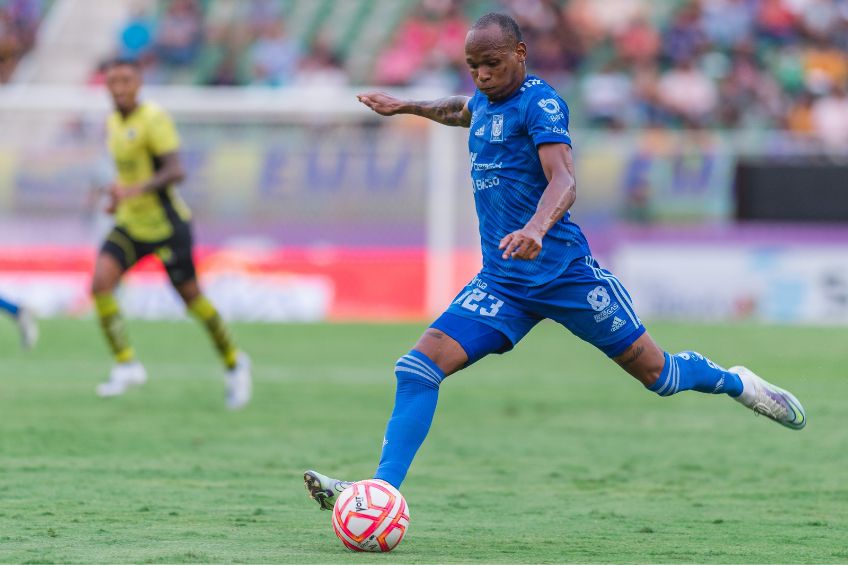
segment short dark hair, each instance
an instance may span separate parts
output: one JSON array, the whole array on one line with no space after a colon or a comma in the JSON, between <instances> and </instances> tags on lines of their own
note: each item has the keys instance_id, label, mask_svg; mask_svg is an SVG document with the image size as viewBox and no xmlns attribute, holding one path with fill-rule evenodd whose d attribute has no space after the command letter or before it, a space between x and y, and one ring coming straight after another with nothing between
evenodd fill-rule
<instances>
[{"instance_id":1,"label":"short dark hair","mask_svg":"<svg viewBox=\"0 0 848 565\"><path fill-rule=\"evenodd\" d=\"M103 67L104 71L107 71L113 68L121 66L129 66L133 68L138 71L141 71L141 66L138 60L133 58L125 57L116 57L106 61Z\"/></svg>"},{"instance_id":2,"label":"short dark hair","mask_svg":"<svg viewBox=\"0 0 848 565\"><path fill-rule=\"evenodd\" d=\"M513 46L523 41L522 32L516 20L507 14L492 12L482 16L472 25L472 29L478 30L486 28L492 25L497 25Z\"/></svg>"}]
</instances>

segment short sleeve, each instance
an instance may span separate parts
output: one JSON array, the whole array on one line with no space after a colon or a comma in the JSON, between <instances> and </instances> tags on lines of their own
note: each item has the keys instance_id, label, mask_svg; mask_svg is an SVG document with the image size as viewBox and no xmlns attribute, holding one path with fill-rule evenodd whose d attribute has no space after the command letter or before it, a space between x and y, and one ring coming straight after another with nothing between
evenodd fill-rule
<instances>
[{"instance_id":1,"label":"short sleeve","mask_svg":"<svg viewBox=\"0 0 848 565\"><path fill-rule=\"evenodd\" d=\"M569 111L565 102L553 90L541 89L529 97L525 111L525 123L528 133L537 147L544 143L565 143L571 147L572 143L568 129L569 119Z\"/></svg>"},{"instance_id":2,"label":"short sleeve","mask_svg":"<svg viewBox=\"0 0 848 565\"><path fill-rule=\"evenodd\" d=\"M180 142L179 137L174 124L171 118L165 111L158 110L154 111L149 119L149 147L154 156L159 156L176 151L179 147Z\"/></svg>"}]
</instances>

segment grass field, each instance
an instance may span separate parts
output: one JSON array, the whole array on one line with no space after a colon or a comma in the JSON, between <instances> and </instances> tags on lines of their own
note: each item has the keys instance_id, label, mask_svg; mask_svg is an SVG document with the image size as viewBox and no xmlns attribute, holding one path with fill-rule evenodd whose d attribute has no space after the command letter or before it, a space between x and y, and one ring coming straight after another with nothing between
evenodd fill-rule
<instances>
[{"instance_id":1,"label":"grass field","mask_svg":"<svg viewBox=\"0 0 848 565\"><path fill-rule=\"evenodd\" d=\"M539 327L512 354L487 359L444 382L435 424L403 487L411 510L411 526L405 541L390 555L360 555L347 552L331 533L330 516L307 500L300 475L308 466L348 478L366 478L374 470L394 391L392 365L421 332L422 325L241 325L234 331L255 361L255 401L242 413L224 411L221 371L201 330L190 323L130 323L131 334L152 381L120 399L100 400L92 392L110 365L95 321L44 321L38 350L19 353L12 324L0 326L0 561L26 563L70 562L397 563L540 563L563 562L666 563L848 563L848 426L846 422L846 329L652 325L652 334L669 350L695 348L726 365L742 362L796 393L808 410L809 426L795 433L753 414L727 398L685 393L666 400L646 392L597 352L550 324Z\"/></svg>"}]
</instances>

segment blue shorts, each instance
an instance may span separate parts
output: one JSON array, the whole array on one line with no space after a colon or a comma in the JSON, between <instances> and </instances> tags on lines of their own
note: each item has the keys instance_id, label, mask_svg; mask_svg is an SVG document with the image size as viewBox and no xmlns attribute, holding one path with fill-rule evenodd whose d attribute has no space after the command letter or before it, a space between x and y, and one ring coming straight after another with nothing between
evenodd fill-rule
<instances>
[{"instance_id":1,"label":"blue shorts","mask_svg":"<svg viewBox=\"0 0 848 565\"><path fill-rule=\"evenodd\" d=\"M490 353L502 353L511 349L540 321L547 318L558 322L578 337L598 348L611 358L620 355L644 333L645 329L633 308L630 296L618 279L608 271L600 267L593 257L589 256L574 260L560 277L540 286L525 286L490 280L481 272L458 294L444 314L431 325L457 341L469 355L469 365Z\"/></svg>"}]
</instances>

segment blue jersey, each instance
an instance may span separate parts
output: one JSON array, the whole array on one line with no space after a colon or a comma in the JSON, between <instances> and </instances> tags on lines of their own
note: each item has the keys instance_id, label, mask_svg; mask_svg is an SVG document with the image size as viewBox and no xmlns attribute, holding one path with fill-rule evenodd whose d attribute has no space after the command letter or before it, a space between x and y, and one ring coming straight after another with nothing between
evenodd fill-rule
<instances>
[{"instance_id":1,"label":"blue jersey","mask_svg":"<svg viewBox=\"0 0 848 565\"><path fill-rule=\"evenodd\" d=\"M587 242L579 227L570 221L568 213L549 230L543 239L542 251L535 260L504 260L498 246L504 236L523 227L536 212L537 205L548 183L538 155L538 145L545 143L571 143L568 127L569 118L567 105L550 85L535 76L528 76L522 87L508 99L492 103L478 89L467 104L472 115L469 136L472 186L479 223L483 260L482 274L491 279L534 286L546 283L560 276L573 260L590 254Z\"/></svg>"}]
</instances>

